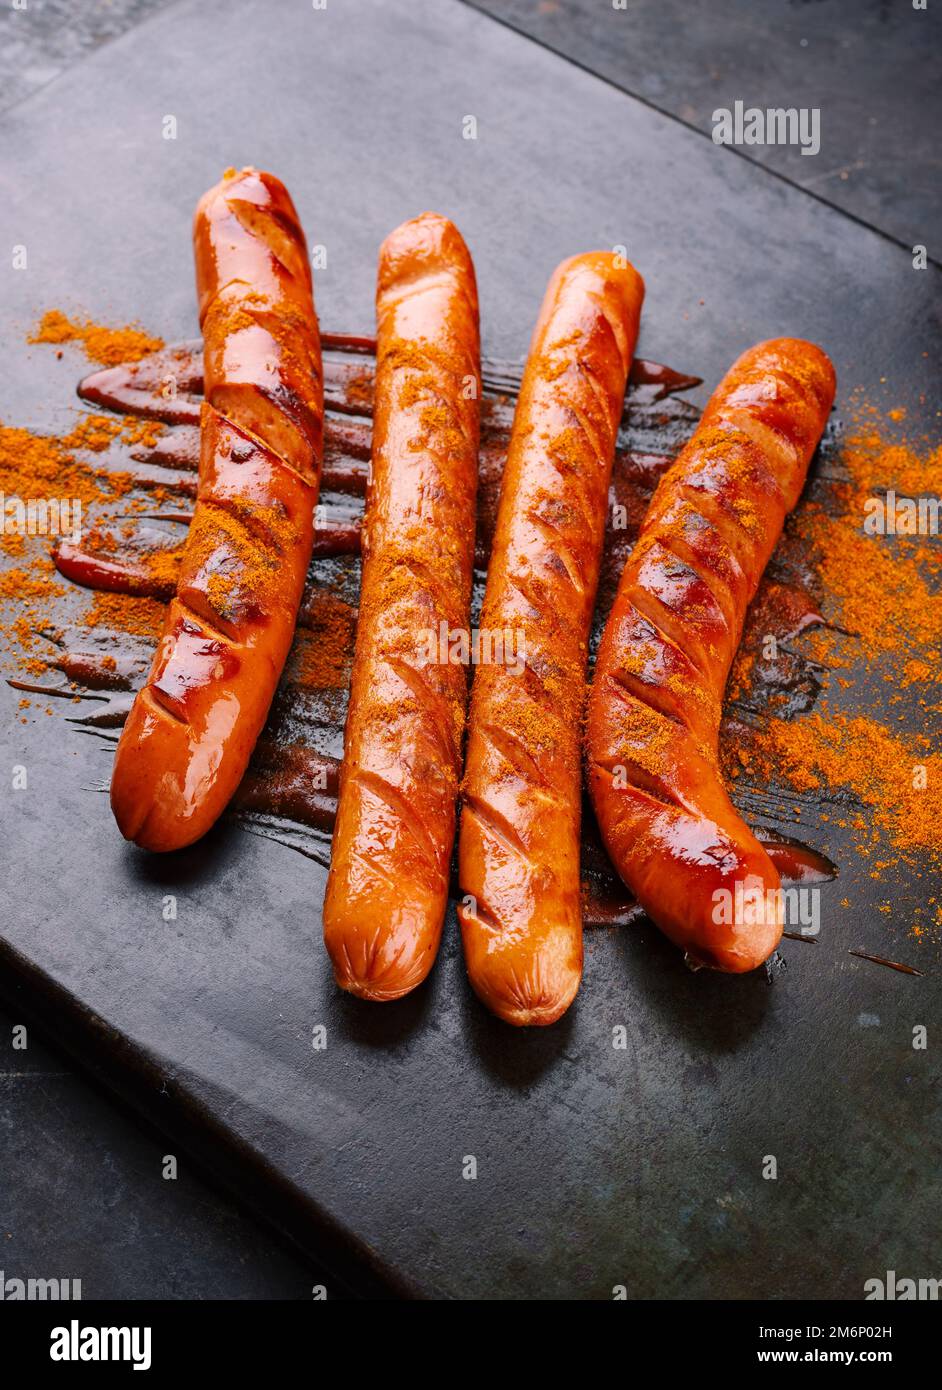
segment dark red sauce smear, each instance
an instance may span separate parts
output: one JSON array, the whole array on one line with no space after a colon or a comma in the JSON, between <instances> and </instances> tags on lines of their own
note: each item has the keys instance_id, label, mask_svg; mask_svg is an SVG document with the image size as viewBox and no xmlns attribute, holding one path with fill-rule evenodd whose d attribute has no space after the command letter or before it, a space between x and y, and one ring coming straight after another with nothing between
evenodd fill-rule
<instances>
[{"instance_id":1,"label":"dark red sauce smear","mask_svg":"<svg viewBox=\"0 0 942 1390\"><path fill-rule=\"evenodd\" d=\"M327 866L335 810L359 581L359 534L370 454L375 342L366 337L323 335L325 387L325 450L314 554L294 645L266 728L233 806L244 828L287 845ZM79 383L79 396L96 407L161 422L165 428L154 443L130 450L135 489L159 498L153 511L140 510L105 519L77 543L61 542L54 557L61 575L88 588L167 601L174 591L174 555L180 552L196 495L202 382L202 343L196 339L169 347L137 363L97 371ZM677 394L697 386L700 379L639 359L632 367L613 473L608 531L594 632L593 653L621 571L659 478L694 429L700 412ZM55 650L48 663L65 678L62 686L12 681L19 690L74 699L79 691L83 708L69 720L90 735L113 743L149 667L153 646L143 637L66 626L43 631ZM477 620L521 365L490 359L484 361L476 582L471 623ZM607 860L587 801L583 837L583 896L586 926L630 926L644 917ZM772 572L763 585L746 628L786 641L811 623L821 622L809 591L794 574ZM785 881L807 884L831 879L836 872L829 860L793 840L763 840ZM336 629L324 629L325 607L348 615L347 639L325 673L321 662L313 679L305 655L320 642L336 643ZM798 658L786 677L787 696L800 706L815 695L813 668ZM726 733L735 736L735 720L756 718L757 707L732 706ZM777 701L783 696L781 661L768 673Z\"/></svg>"}]
</instances>

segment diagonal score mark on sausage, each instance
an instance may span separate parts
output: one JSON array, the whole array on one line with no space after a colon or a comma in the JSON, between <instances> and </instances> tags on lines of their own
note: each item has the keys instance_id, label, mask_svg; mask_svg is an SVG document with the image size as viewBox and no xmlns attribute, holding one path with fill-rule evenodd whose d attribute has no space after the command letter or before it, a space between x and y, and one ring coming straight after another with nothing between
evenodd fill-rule
<instances>
[{"instance_id":1,"label":"diagonal score mark on sausage","mask_svg":"<svg viewBox=\"0 0 942 1390\"><path fill-rule=\"evenodd\" d=\"M481 732L501 754L522 781L538 785L546 791L551 791L550 782L541 768L538 761L520 738L506 729L495 724L490 724L482 727Z\"/></svg>"},{"instance_id":2,"label":"diagonal score mark on sausage","mask_svg":"<svg viewBox=\"0 0 942 1390\"><path fill-rule=\"evenodd\" d=\"M500 846L505 855L518 856L525 861L529 861L530 851L523 842L518 831L511 821L492 804L477 797L472 793L466 791L463 800L463 824L470 816L481 832L495 844Z\"/></svg>"},{"instance_id":3,"label":"diagonal score mark on sausage","mask_svg":"<svg viewBox=\"0 0 942 1390\"><path fill-rule=\"evenodd\" d=\"M361 792L360 802L364 791L382 805L378 814L374 807L370 813L374 831L373 843L377 846L373 857L379 860L379 852L401 838L400 832L405 831L414 841L419 857L424 860L427 870L437 875L443 871L443 858L440 847L436 842L434 828L424 823L419 812L410 805L401 787L388 778L364 767L351 767L346 773L347 785L356 783ZM394 822L395 830L390 832L389 819Z\"/></svg>"},{"instance_id":4,"label":"diagonal score mark on sausage","mask_svg":"<svg viewBox=\"0 0 942 1390\"><path fill-rule=\"evenodd\" d=\"M446 698L429 680L427 668L418 669L398 657L390 655L387 659L390 668L413 696L417 738L425 737L433 746L433 764L429 775L450 778L456 786L455 768L456 753L453 722L453 711Z\"/></svg>"},{"instance_id":5,"label":"diagonal score mark on sausage","mask_svg":"<svg viewBox=\"0 0 942 1390\"><path fill-rule=\"evenodd\" d=\"M779 876L768 855L734 809L720 777L717 753L720 704L747 608L777 541L787 512L795 505L834 399L834 370L822 350L801 340L781 339L758 345L739 358L713 395L694 435L661 480L625 569L599 648L589 700L586 741L589 788L602 836L611 860L653 921L695 960L736 974L759 966L776 947L783 927ZM663 725L654 744L649 718L665 700L638 689L638 701L627 699L618 675L644 664L639 649L644 640L633 615L640 612L697 665L697 678L686 683L675 675L669 691L700 737ZM688 553L695 531L687 527L691 506L707 518L719 542L702 531L699 555ZM682 566L703 585L698 601L680 569L671 577L665 555L683 556ZM658 780L686 810L671 811L649 799ZM701 727L696 708L712 711ZM719 601L725 583L730 602Z\"/></svg>"},{"instance_id":6,"label":"diagonal score mark on sausage","mask_svg":"<svg viewBox=\"0 0 942 1390\"><path fill-rule=\"evenodd\" d=\"M287 191L275 176L248 168L231 171L199 201L194 220L196 275L204 349L204 402L200 409L200 454L196 505L184 547L177 588L145 689L135 702L119 742L111 785L112 807L122 833L148 849L166 851L189 845L211 827L237 790L265 720L290 646L311 554L323 445L323 380L318 329L304 235Z\"/></svg>"}]
</instances>

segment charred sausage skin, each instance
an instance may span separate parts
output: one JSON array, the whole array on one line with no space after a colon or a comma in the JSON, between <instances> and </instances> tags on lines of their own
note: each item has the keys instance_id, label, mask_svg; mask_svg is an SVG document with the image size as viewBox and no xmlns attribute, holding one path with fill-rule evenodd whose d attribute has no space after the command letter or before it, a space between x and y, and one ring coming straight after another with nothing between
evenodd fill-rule
<instances>
[{"instance_id":1,"label":"charred sausage skin","mask_svg":"<svg viewBox=\"0 0 942 1390\"><path fill-rule=\"evenodd\" d=\"M194 220L196 276L204 344L205 400L201 413L201 447L197 503L183 552L179 581L147 683L136 699L119 742L111 784L111 805L124 836L149 850L168 851L188 845L204 834L222 813L240 782L268 712L290 645L312 548L322 449L323 397L320 345L305 239L289 194L275 176L249 168L231 171L199 201Z\"/></svg>"},{"instance_id":2,"label":"charred sausage skin","mask_svg":"<svg viewBox=\"0 0 942 1390\"><path fill-rule=\"evenodd\" d=\"M467 634L474 554L480 403L480 354L477 291L471 255L454 224L436 213L426 213L391 232L380 250L377 286L377 357L371 473L362 538L363 564L360 603L337 818L323 918L325 940L339 986L361 997L381 1001L397 999L423 981L434 961L446 912L467 699L467 676L459 634Z\"/></svg>"},{"instance_id":3,"label":"charred sausage skin","mask_svg":"<svg viewBox=\"0 0 942 1390\"><path fill-rule=\"evenodd\" d=\"M587 717L587 781L602 835L615 867L657 925L696 962L730 973L754 969L776 948L782 929L779 875L762 847L731 804L718 765L718 737L725 682L741 637L745 614L790 511L796 504L833 402L836 381L831 363L819 347L793 338L760 343L739 358L710 399L696 432L660 482L621 580L597 655Z\"/></svg>"},{"instance_id":4,"label":"charred sausage skin","mask_svg":"<svg viewBox=\"0 0 942 1390\"><path fill-rule=\"evenodd\" d=\"M611 253L595 252L566 260L552 276L537 323L517 404L501 492L481 621L482 634L503 635L503 661L478 665L473 686L459 847L460 919L466 965L473 989L497 1015L515 1025L550 1025L567 1009L578 988L583 967L579 859L581 800L580 748L588 638L598 581L613 457L643 296L643 281L630 265Z\"/></svg>"}]
</instances>

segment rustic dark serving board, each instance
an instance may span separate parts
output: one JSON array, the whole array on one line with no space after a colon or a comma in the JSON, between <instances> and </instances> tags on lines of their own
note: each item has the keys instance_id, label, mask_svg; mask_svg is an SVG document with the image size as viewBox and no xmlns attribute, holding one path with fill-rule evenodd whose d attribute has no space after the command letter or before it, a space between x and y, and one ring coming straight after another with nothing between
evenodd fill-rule
<instances>
[{"instance_id":1,"label":"rustic dark serving board","mask_svg":"<svg viewBox=\"0 0 942 1390\"><path fill-rule=\"evenodd\" d=\"M364 1289L399 1288L437 1296L606 1297L620 1283L635 1297L861 1296L864 1280L890 1268L916 1276L934 1274L937 1195L931 1183L939 1137L936 979L903 976L847 955L849 945L902 959L913 881L875 884L835 829L824 846L844 872L825 892L821 943L787 943L777 980L690 975L652 927L592 934L578 1003L556 1029L517 1035L484 1013L465 983L452 919L433 979L403 1003L373 1010L336 994L319 941L323 869L288 849L227 826L184 854L156 861L122 844L101 795L102 751L54 721L14 722L16 697L7 690L3 766L27 765L30 789L4 798L2 851L10 904L0 931L0 988L157 1121L200 1151L218 1173ZM494 355L521 355L550 269L573 249L623 243L649 283L640 352L705 377L700 401L741 349L765 335L798 332L826 345L837 365L842 402L855 387L877 394L883 377L912 430L933 420L939 274L916 271L900 249L460 5L406 3L311 7L192 2L175 6L3 117L6 157L0 188L2 245L27 245L30 270L5 278L0 419L51 431L64 428L74 410L78 356L24 351L24 336L45 307L74 305L114 322L137 318L170 340L195 331L189 236L191 206L228 162L273 167L291 188L310 237L329 251L316 293L324 324L370 331L375 250L389 227L429 205L456 219L476 255L486 344ZM912 1027L930 1024L930 1050L913 1052ZM163 894L178 895L178 921L162 921ZM761 1180L763 1155L778 1156L778 1181ZM460 138L466 114L478 116L478 141ZM612 1049L612 1027L627 1026L629 1050ZM462 1180L462 1160L477 1156L478 1181ZM323 1023L329 1046L315 1053L310 1031ZM178 139L161 138L165 115L177 115ZM890 895L892 922L875 910Z\"/></svg>"},{"instance_id":2,"label":"rustic dark serving board","mask_svg":"<svg viewBox=\"0 0 942 1390\"><path fill-rule=\"evenodd\" d=\"M697 5L685 0L633 0L618 9L610 0L466 0L661 111L710 136L714 111L742 100L745 105L817 108L821 111L823 147L819 157L804 156L795 145L742 146L738 152L907 245L929 237L938 219L939 181L942 167L936 135L942 116L942 92L935 73L942 36L942 15L937 8L882 0L815 0L814 4L758 0L717 0ZM938 262L939 250L928 251Z\"/></svg>"}]
</instances>

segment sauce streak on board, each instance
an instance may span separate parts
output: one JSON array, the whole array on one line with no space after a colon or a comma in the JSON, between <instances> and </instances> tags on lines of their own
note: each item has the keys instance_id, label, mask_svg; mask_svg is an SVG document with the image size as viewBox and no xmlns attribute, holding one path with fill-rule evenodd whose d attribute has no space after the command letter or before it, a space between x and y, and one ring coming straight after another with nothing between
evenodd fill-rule
<instances>
[{"instance_id":1,"label":"sauce streak on board","mask_svg":"<svg viewBox=\"0 0 942 1390\"><path fill-rule=\"evenodd\" d=\"M922 977L924 973L911 966L860 950L852 949L848 953L854 956L908 975Z\"/></svg>"},{"instance_id":2,"label":"sauce streak on board","mask_svg":"<svg viewBox=\"0 0 942 1390\"><path fill-rule=\"evenodd\" d=\"M266 729L233 805L249 829L279 840L326 865L335 810L358 581L359 532L369 464L374 376L373 339L324 334L322 338L325 382L325 452L312 572L299 616L298 636ZM175 589L175 568L196 493L203 344L195 340L170 346L138 362L97 371L79 383L79 395L93 405L165 425L157 440L131 449L135 487L157 496L156 509L107 520L76 542L62 541L54 556L60 574L89 589L166 601ZM614 466L606 547L594 633L593 652L625 560L659 478L696 425L698 410L676 396L700 381L657 363L634 361ZM112 743L149 666L151 647L143 638L116 632L107 651L97 649L87 627L46 633L58 648L49 662L68 682L59 688L14 682L17 688L75 697L77 688L97 707L70 720ZM480 603L521 365L484 360L475 611ZM587 802L583 838L583 902L587 926L630 925L644 917L611 868ZM800 583L764 585L756 606L760 633L775 633L783 644L809 624L821 622L813 600ZM335 683L304 679L303 646L328 641L321 617L325 602L347 609L349 642L334 654L338 673ZM835 876L833 864L795 841L766 842L785 882L816 883ZM794 679L798 705L808 694L809 672L798 658ZM782 693L779 671L775 673L776 694ZM745 709L732 718L750 718Z\"/></svg>"}]
</instances>

